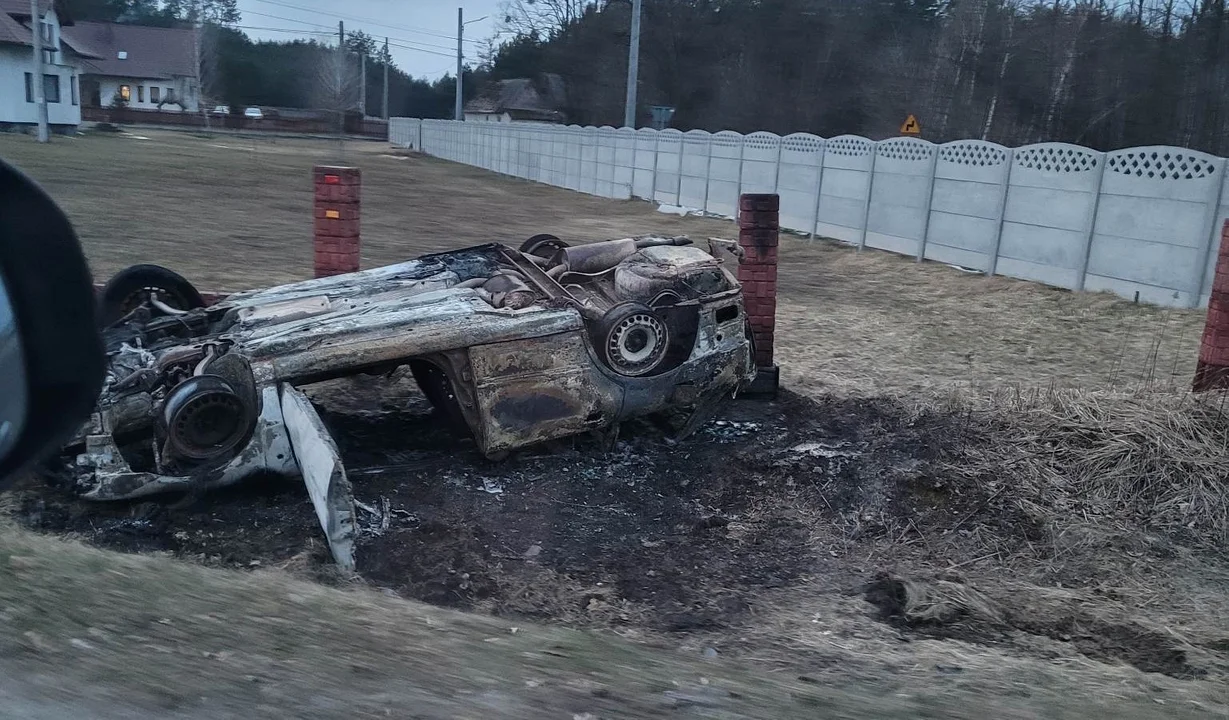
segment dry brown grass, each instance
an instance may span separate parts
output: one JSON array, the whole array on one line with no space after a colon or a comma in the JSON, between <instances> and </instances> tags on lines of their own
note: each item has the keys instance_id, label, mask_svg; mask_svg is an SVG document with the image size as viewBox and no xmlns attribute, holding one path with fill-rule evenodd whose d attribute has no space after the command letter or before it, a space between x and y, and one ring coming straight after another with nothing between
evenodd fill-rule
<instances>
[{"instance_id":1,"label":"dry brown grass","mask_svg":"<svg viewBox=\"0 0 1229 720\"><path fill-rule=\"evenodd\" d=\"M981 409L973 412L973 419L987 430L984 441L971 445L950 467L951 472L993 484L1031 516L1048 521L1065 518L1102 525L1141 529L1203 539L1216 545L1229 541L1229 426L1225 394L1200 395L1151 391L1124 393L1069 390L1036 390L1028 391L1002 391L980 399Z\"/></svg>"}]
</instances>

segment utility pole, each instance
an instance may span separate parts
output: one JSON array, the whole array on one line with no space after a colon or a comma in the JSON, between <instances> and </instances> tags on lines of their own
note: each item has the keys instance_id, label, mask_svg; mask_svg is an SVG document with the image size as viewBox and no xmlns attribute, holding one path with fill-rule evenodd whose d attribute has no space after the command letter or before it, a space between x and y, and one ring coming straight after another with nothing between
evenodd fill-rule
<instances>
[{"instance_id":1,"label":"utility pole","mask_svg":"<svg viewBox=\"0 0 1229 720\"><path fill-rule=\"evenodd\" d=\"M37 0L30 0L32 42L34 57L34 70L31 83L38 115L37 143L49 143L49 123L47 102L44 89L45 81L44 72L42 38L42 24Z\"/></svg>"},{"instance_id":2,"label":"utility pole","mask_svg":"<svg viewBox=\"0 0 1229 720\"><path fill-rule=\"evenodd\" d=\"M457 66L456 70L455 93L455 101L454 120L459 121L463 120L463 82L462 78L463 70L463 39L464 27L463 8L458 8Z\"/></svg>"},{"instance_id":3,"label":"utility pole","mask_svg":"<svg viewBox=\"0 0 1229 720\"><path fill-rule=\"evenodd\" d=\"M366 54L365 50L360 55L360 73L361 77L360 94L360 111L365 119L366 116L366 91L367 87L366 64Z\"/></svg>"},{"instance_id":4,"label":"utility pole","mask_svg":"<svg viewBox=\"0 0 1229 720\"><path fill-rule=\"evenodd\" d=\"M383 68L383 88L382 111L383 117L386 121L390 118L389 107L388 108L389 100L389 41L386 36L384 47Z\"/></svg>"},{"instance_id":5,"label":"utility pole","mask_svg":"<svg viewBox=\"0 0 1229 720\"><path fill-rule=\"evenodd\" d=\"M344 21L339 21L339 40L338 55L336 65L336 97L338 120L338 129L339 137L344 135L344 97L343 74L345 55Z\"/></svg>"},{"instance_id":6,"label":"utility pole","mask_svg":"<svg viewBox=\"0 0 1229 720\"><path fill-rule=\"evenodd\" d=\"M631 34L629 48L628 72L625 107L624 126L634 128L636 127L636 117L639 53L641 30L641 10L642 0L632 0Z\"/></svg>"},{"instance_id":7,"label":"utility pole","mask_svg":"<svg viewBox=\"0 0 1229 720\"><path fill-rule=\"evenodd\" d=\"M205 101L203 90L201 66L202 62L201 55L201 34L203 25L201 19L200 4L199 0L193 0L192 7L193 43L194 72L198 110L202 113L204 125L207 132L210 128L209 110ZM179 99L186 103L191 96ZM187 110L186 104L183 110Z\"/></svg>"}]
</instances>

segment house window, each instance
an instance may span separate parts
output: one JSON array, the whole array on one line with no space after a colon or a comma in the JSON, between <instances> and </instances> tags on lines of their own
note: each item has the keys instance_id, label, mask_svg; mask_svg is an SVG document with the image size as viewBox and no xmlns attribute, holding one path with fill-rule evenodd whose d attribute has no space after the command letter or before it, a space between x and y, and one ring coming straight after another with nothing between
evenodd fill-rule
<instances>
[{"instance_id":1,"label":"house window","mask_svg":"<svg viewBox=\"0 0 1229 720\"><path fill-rule=\"evenodd\" d=\"M144 103L144 86L137 86L137 103Z\"/></svg>"},{"instance_id":2,"label":"house window","mask_svg":"<svg viewBox=\"0 0 1229 720\"><path fill-rule=\"evenodd\" d=\"M44 95L48 103L61 103L60 88L60 76L51 74L44 74Z\"/></svg>"},{"instance_id":3,"label":"house window","mask_svg":"<svg viewBox=\"0 0 1229 720\"><path fill-rule=\"evenodd\" d=\"M78 86L78 80L76 76L72 76L70 79L70 92L72 105L79 105Z\"/></svg>"},{"instance_id":4,"label":"house window","mask_svg":"<svg viewBox=\"0 0 1229 720\"><path fill-rule=\"evenodd\" d=\"M33 79L32 73L26 72L28 73L24 73L25 87L26 102L30 103L34 103Z\"/></svg>"},{"instance_id":5,"label":"house window","mask_svg":"<svg viewBox=\"0 0 1229 720\"><path fill-rule=\"evenodd\" d=\"M119 85L119 95L122 100L126 102L131 101L131 87L128 85Z\"/></svg>"},{"instance_id":6,"label":"house window","mask_svg":"<svg viewBox=\"0 0 1229 720\"><path fill-rule=\"evenodd\" d=\"M54 45L54 34L52 25L50 23L40 22L42 39L43 43L49 45Z\"/></svg>"},{"instance_id":7,"label":"house window","mask_svg":"<svg viewBox=\"0 0 1229 720\"><path fill-rule=\"evenodd\" d=\"M150 86L150 103L160 103L160 92L161 88L157 86Z\"/></svg>"}]
</instances>

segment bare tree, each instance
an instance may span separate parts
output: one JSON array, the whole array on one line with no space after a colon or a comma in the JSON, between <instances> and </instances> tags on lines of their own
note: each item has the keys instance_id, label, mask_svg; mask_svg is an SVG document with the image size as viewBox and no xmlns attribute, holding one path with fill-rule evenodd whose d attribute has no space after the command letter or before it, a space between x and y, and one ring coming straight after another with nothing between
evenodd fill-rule
<instances>
[{"instance_id":1,"label":"bare tree","mask_svg":"<svg viewBox=\"0 0 1229 720\"><path fill-rule=\"evenodd\" d=\"M598 5L597 0L504 0L500 7L503 28L521 34L537 34L543 37L549 37L560 29L568 26L579 20L587 10Z\"/></svg>"},{"instance_id":2,"label":"bare tree","mask_svg":"<svg viewBox=\"0 0 1229 720\"><path fill-rule=\"evenodd\" d=\"M315 92L314 103L316 107L335 113L341 127L346 113L359 108L360 90L362 79L359 66L354 55L348 51L339 51L335 49L321 54L315 76Z\"/></svg>"}]
</instances>

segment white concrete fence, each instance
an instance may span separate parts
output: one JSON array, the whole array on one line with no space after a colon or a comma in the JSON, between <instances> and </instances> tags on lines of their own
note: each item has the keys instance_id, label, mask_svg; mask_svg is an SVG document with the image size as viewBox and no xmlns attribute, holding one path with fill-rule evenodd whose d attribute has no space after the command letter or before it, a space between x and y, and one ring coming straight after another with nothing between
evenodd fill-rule
<instances>
[{"instance_id":1,"label":"white concrete fence","mask_svg":"<svg viewBox=\"0 0 1229 720\"><path fill-rule=\"evenodd\" d=\"M1229 186L1224 182L1226 159L1172 146L1137 147L1105 153L1065 143L1043 143L1013 149L975 139L936 144L910 137L876 141L849 135L826 139L803 132L782 137L773 134L585 127L522 123L480 123L392 118L389 142L448 160L611 199L641 198L727 216L734 216L740 192L776 192L781 196L781 224L786 229L1075 290L1108 290L1125 297L1168 306L1203 307L1209 296L1222 224L1229 214Z\"/></svg>"}]
</instances>

